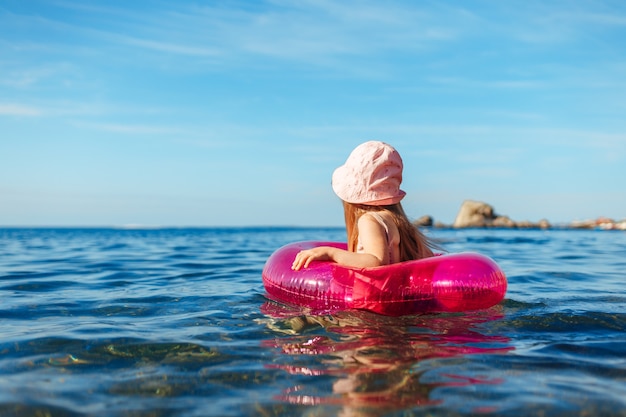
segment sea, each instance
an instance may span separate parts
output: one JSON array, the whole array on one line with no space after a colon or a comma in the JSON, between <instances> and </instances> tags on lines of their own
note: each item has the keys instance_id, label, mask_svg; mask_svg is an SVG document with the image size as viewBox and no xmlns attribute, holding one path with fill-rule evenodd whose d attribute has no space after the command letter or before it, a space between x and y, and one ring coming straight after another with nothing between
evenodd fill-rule
<instances>
[{"instance_id":1,"label":"sea","mask_svg":"<svg viewBox=\"0 0 626 417\"><path fill-rule=\"evenodd\" d=\"M302 240L345 241L343 228L255 228L2 228L0 236L0 416L454 416L626 416L626 231L566 230L429 229L424 232L449 252L477 251L494 259L508 276L508 291L503 302L489 309L471 312L390 317L354 310L313 315L296 307L282 305L266 298L261 272L268 257L280 246Z\"/></svg>"}]
</instances>

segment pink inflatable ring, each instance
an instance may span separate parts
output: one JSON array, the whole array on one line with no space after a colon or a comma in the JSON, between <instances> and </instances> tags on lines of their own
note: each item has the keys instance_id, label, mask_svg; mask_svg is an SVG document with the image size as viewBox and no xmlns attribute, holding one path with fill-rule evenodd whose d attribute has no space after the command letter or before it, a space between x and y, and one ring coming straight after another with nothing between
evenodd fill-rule
<instances>
[{"instance_id":1,"label":"pink inflatable ring","mask_svg":"<svg viewBox=\"0 0 626 417\"><path fill-rule=\"evenodd\" d=\"M489 308L503 300L507 287L506 276L494 261L486 256L471 252L440 255L416 261L411 261L373 268L352 268L329 262L314 262L307 268L297 271L290 269L294 259L299 250L325 245L346 249L346 243L328 242L299 242L285 245L272 254L265 264L262 275L265 288L270 298L279 302L306 307L318 312L326 312L350 309L363 309L386 315L396 316L435 312L457 312Z\"/></svg>"}]
</instances>

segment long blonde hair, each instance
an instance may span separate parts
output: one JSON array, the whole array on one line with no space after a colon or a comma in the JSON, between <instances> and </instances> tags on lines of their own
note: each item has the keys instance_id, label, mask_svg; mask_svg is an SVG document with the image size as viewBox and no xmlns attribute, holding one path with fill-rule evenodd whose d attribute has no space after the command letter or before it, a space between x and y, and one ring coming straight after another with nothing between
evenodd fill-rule
<instances>
[{"instance_id":1,"label":"long blonde hair","mask_svg":"<svg viewBox=\"0 0 626 417\"><path fill-rule=\"evenodd\" d=\"M400 235L400 258L399 262L420 259L433 256L432 248L437 248L437 245L421 233L416 226L411 223L405 213L401 203L385 206L377 206L354 204L343 201L348 246L348 250L356 253L358 242L358 232L357 221L363 214L373 211L381 211L385 210L391 213Z\"/></svg>"}]
</instances>

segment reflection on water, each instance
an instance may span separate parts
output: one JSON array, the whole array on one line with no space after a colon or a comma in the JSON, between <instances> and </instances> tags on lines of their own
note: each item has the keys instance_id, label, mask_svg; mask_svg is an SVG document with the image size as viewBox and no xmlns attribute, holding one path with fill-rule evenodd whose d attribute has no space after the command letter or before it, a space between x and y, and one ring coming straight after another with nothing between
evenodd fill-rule
<instances>
[{"instance_id":1,"label":"reflection on water","mask_svg":"<svg viewBox=\"0 0 626 417\"><path fill-rule=\"evenodd\" d=\"M585 231L437 230L449 252L472 250L492 256L508 274L510 290L499 308L471 313L389 318L358 311L314 315L266 302L260 271L274 249L296 240L341 240L344 229L165 229L161 230L63 229L0 229L0 290L2 294L0 357L0 416L178 417L205 416L326 417L343 415L382 416L465 416L491 412L501 416L625 416L626 405L626 298L624 294L626 233Z\"/></svg>"},{"instance_id":2,"label":"reflection on water","mask_svg":"<svg viewBox=\"0 0 626 417\"><path fill-rule=\"evenodd\" d=\"M369 416L419 406L439 405L443 401L432 396L434 389L482 384L500 384L502 380L489 378L479 375L441 374L434 377L429 376L433 368L432 361L444 359L462 359L467 355L485 355L502 354L513 350L508 338L498 335L483 334L479 324L503 318L502 307L498 306L479 312L460 314L432 315L392 318L361 311L338 312L331 315L304 315L299 311L268 301L260 309L267 316L266 325L276 333L275 339L265 342L289 356L289 360L266 366L281 369L291 374L317 378L319 383L309 382L291 387L277 399L293 404L306 405L330 404L341 407L341 416ZM431 362L427 368L422 365L427 361Z\"/></svg>"}]
</instances>

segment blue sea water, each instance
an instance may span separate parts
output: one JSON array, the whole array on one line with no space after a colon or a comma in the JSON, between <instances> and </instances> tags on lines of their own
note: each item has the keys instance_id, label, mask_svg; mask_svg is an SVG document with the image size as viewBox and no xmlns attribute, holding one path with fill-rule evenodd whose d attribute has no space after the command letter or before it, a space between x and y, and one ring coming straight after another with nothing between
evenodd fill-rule
<instances>
[{"instance_id":1,"label":"blue sea water","mask_svg":"<svg viewBox=\"0 0 626 417\"><path fill-rule=\"evenodd\" d=\"M485 311L392 318L356 310L318 316L267 301L260 276L265 260L278 247L297 240L344 240L343 229L253 228L125 230L121 229L7 229L0 229L0 416L464 416L473 415L536 416L626 416L626 236L625 232L548 230L434 230L427 232L451 252L475 250L496 259L509 278L509 290L503 303Z\"/></svg>"}]
</instances>

